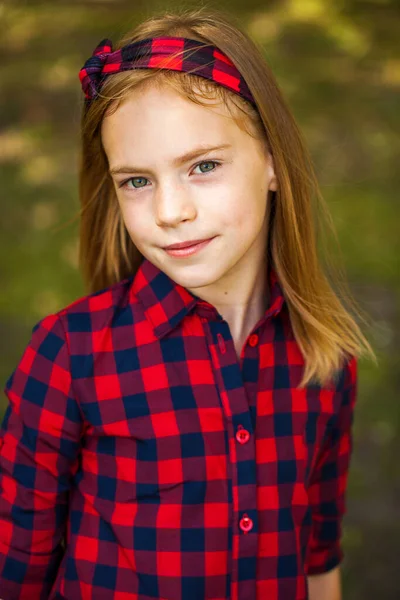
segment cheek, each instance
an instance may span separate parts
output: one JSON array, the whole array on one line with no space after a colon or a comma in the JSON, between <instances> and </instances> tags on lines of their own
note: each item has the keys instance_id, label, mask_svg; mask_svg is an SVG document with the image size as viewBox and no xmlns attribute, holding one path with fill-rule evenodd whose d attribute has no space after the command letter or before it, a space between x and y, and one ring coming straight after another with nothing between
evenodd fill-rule
<instances>
[{"instance_id":1,"label":"cheek","mask_svg":"<svg viewBox=\"0 0 400 600\"><path fill-rule=\"evenodd\" d=\"M216 194L218 201L208 206L211 213L212 211L210 222L218 223L223 227L227 229L235 229L240 227L240 223L242 219L248 219L249 208L249 204L247 200L247 194L237 186L233 186L221 193Z\"/></svg>"},{"instance_id":2,"label":"cheek","mask_svg":"<svg viewBox=\"0 0 400 600\"><path fill-rule=\"evenodd\" d=\"M266 204L260 189L254 190L248 189L246 192L234 197L231 196L226 202L219 206L218 213L218 221L222 226L228 230L233 230L243 235L239 237L243 237L247 234L251 234L259 230L265 216Z\"/></svg>"},{"instance_id":3,"label":"cheek","mask_svg":"<svg viewBox=\"0 0 400 600\"><path fill-rule=\"evenodd\" d=\"M120 205L120 212L126 228L133 242L134 241L139 241L146 238L150 234L151 228L147 219L143 211L134 210L133 205L129 205L129 202L124 204Z\"/></svg>"}]
</instances>

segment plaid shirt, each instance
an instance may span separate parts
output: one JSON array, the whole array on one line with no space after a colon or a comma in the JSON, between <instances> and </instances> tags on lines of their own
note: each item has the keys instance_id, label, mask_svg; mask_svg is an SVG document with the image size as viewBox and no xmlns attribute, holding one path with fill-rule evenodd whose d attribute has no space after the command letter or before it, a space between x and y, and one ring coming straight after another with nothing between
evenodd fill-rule
<instances>
[{"instance_id":1,"label":"plaid shirt","mask_svg":"<svg viewBox=\"0 0 400 600\"><path fill-rule=\"evenodd\" d=\"M304 363L291 329L288 310L275 271L269 268L270 306L255 326L238 359L228 324L211 304L199 299L144 258L136 275L98 292L82 297L57 313L45 317L33 327L31 339L4 389L9 401L0 432L0 597L4 600L112 600L305 600L308 596L306 575L327 572L342 561L341 522L345 509L345 493L352 442L351 426L356 395L357 358L351 357L328 387L313 385L297 390Z\"/></svg>"}]
</instances>

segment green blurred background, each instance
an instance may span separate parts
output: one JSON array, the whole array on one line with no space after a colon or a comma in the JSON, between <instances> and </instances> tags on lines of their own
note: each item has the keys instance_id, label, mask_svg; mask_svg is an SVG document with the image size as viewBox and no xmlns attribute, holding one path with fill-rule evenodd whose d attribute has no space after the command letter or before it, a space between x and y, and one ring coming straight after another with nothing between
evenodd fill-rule
<instances>
[{"instance_id":1,"label":"green blurred background","mask_svg":"<svg viewBox=\"0 0 400 600\"><path fill-rule=\"evenodd\" d=\"M359 361L359 388L354 431L354 448L348 491L348 510L344 523L343 587L345 600L398 600L400 596L400 471L399 448L400 431L399 274L399 168L400 6L397 0L364 1L350 0L284 0L277 2L262 0L232 0L208 4L233 15L256 42L260 43L309 145L321 186L336 225L351 290L360 304L373 318L373 328L367 333L379 359L378 369L371 361ZM78 220L77 172L81 91L77 73L98 42L106 36L115 41L131 27L151 15L183 4L171 2L101 0L25 2L0 3L1 37L0 86L1 250L0 343L1 353L0 374L3 385L15 367L37 321L85 294L77 263ZM7 399L3 393L0 399L0 418L4 415ZM199 4L185 1L187 9Z\"/></svg>"}]
</instances>

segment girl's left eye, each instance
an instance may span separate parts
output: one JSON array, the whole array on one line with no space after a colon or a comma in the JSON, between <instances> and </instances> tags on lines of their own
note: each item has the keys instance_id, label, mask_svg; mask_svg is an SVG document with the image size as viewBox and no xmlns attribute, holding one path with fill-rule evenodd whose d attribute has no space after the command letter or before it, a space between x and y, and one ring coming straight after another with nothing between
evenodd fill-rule
<instances>
[{"instance_id":1,"label":"girl's left eye","mask_svg":"<svg viewBox=\"0 0 400 600\"><path fill-rule=\"evenodd\" d=\"M216 165L216 167L220 166L220 163L216 161L210 160L208 161L203 161L197 164L194 168L196 168L199 166L206 164L212 164ZM205 174L212 171L208 170L204 172L201 173L204 174ZM216 169L212 169L213 172Z\"/></svg>"},{"instance_id":2,"label":"girl's left eye","mask_svg":"<svg viewBox=\"0 0 400 600\"><path fill-rule=\"evenodd\" d=\"M133 185L134 180L147 180L143 177L134 177L126 180L122 182L119 185L120 188L124 188L138 190L142 188L146 187L146 185L140 185L137 187ZM194 165L194 169L203 165L208 165L212 164L215 165L215 168L206 170L201 172L201 174L205 175L214 171L221 165L221 163L213 160L203 161ZM132 186L127 184L129 184L132 182Z\"/></svg>"}]
</instances>

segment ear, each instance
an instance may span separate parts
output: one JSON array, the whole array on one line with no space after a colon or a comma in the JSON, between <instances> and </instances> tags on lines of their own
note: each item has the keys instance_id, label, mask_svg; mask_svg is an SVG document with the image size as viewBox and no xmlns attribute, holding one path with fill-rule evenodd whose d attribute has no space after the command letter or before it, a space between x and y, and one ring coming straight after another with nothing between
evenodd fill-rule
<instances>
[{"instance_id":1,"label":"ear","mask_svg":"<svg viewBox=\"0 0 400 600\"><path fill-rule=\"evenodd\" d=\"M268 157L268 167L267 165L268 173L268 189L272 191L277 191L278 187L277 177L276 176L274 167L274 163L272 155L269 152Z\"/></svg>"}]
</instances>

